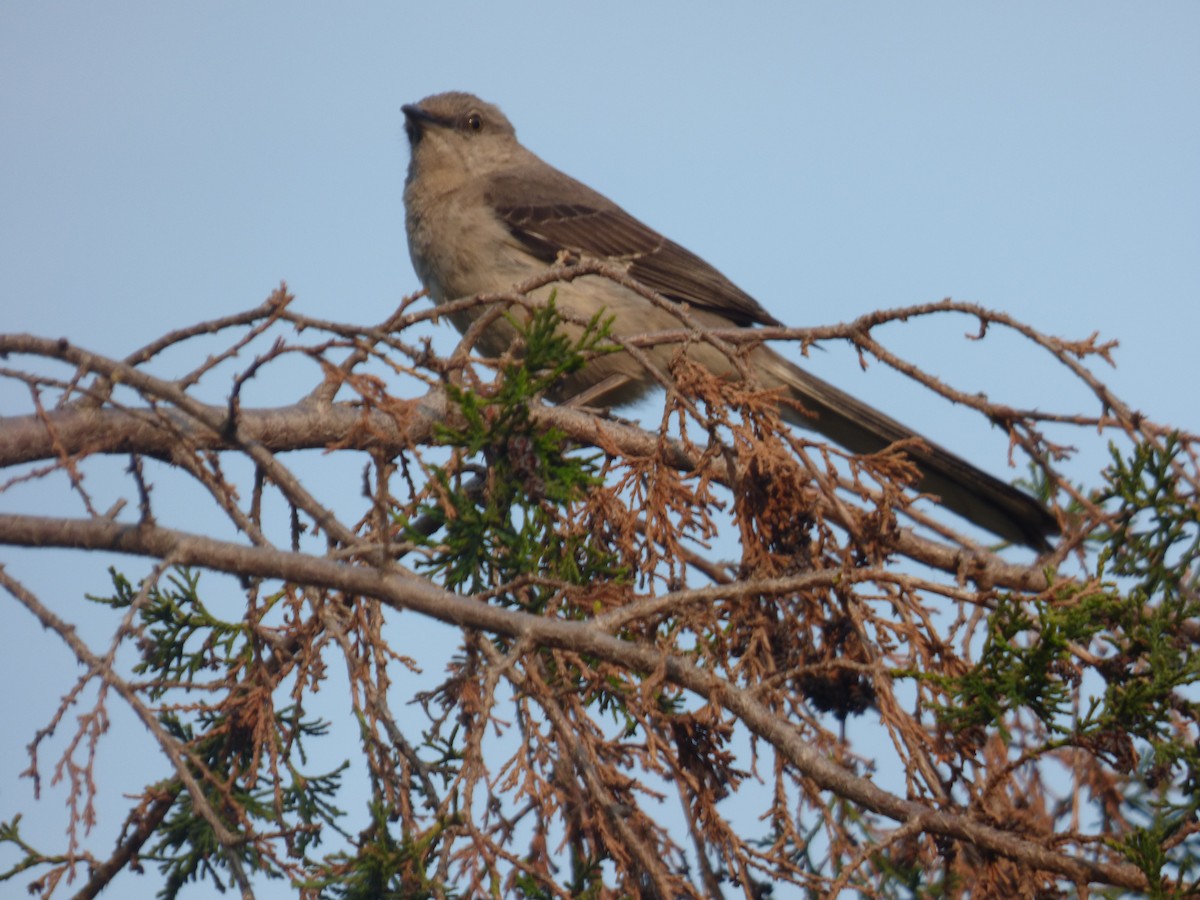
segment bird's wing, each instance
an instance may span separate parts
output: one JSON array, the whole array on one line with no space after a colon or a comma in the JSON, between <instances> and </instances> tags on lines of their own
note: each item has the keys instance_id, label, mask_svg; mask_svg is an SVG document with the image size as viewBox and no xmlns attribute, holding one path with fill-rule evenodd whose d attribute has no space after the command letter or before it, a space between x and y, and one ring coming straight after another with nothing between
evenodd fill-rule
<instances>
[{"instance_id":1,"label":"bird's wing","mask_svg":"<svg viewBox=\"0 0 1200 900\"><path fill-rule=\"evenodd\" d=\"M628 267L629 275L643 285L675 301L688 304L692 308L714 312L740 326L781 324L752 298L707 262L642 223L606 198L554 169L544 182L532 181L525 172L511 183L497 182L487 197L498 217L525 248L549 265L564 251L577 256L609 260ZM555 202L555 197L570 197L570 202Z\"/></svg>"}]
</instances>

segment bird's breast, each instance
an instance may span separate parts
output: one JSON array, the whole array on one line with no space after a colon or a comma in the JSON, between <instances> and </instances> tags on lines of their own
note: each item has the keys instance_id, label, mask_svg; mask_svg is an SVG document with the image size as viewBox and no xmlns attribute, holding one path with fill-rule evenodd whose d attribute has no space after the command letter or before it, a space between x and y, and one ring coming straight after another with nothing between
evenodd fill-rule
<instances>
[{"instance_id":1,"label":"bird's breast","mask_svg":"<svg viewBox=\"0 0 1200 900\"><path fill-rule=\"evenodd\" d=\"M476 294L505 291L544 267L517 244L503 224L484 205L471 201L459 192L420 203L408 202L407 230L410 253L415 270L435 302L441 303Z\"/></svg>"}]
</instances>

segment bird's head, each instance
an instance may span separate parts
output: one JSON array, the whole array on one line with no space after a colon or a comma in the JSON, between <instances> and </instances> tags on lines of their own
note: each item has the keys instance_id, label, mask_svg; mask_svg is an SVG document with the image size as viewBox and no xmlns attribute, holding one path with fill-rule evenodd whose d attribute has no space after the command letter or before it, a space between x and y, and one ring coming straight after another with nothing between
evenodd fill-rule
<instances>
[{"instance_id":1,"label":"bird's head","mask_svg":"<svg viewBox=\"0 0 1200 900\"><path fill-rule=\"evenodd\" d=\"M417 176L434 181L449 189L476 175L496 170L520 152L513 126L498 107L466 92L447 92L428 97L415 104L404 105L405 125L411 148L411 158L408 177L410 182Z\"/></svg>"}]
</instances>

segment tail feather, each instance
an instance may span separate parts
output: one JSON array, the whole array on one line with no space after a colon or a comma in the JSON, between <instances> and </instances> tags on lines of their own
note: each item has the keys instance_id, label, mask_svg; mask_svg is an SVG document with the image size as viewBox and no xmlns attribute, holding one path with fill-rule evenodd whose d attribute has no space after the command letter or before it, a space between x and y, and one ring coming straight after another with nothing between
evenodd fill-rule
<instances>
[{"instance_id":1,"label":"tail feather","mask_svg":"<svg viewBox=\"0 0 1200 900\"><path fill-rule=\"evenodd\" d=\"M1049 549L1048 537L1060 533L1057 521L1041 503L1031 496L981 470L936 443L828 383L800 369L767 348L761 348L756 368L769 387L785 387L811 416L785 406L783 416L794 425L816 431L854 453L873 453L901 440L918 438L924 447L912 445L905 451L922 472L919 490L939 497L942 504L953 512L1007 540L1042 550Z\"/></svg>"}]
</instances>

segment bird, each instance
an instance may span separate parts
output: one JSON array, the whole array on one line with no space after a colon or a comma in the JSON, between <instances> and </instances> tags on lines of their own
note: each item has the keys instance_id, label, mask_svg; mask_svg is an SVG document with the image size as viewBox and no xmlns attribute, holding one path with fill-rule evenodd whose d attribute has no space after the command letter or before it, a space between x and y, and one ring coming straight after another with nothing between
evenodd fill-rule
<instances>
[{"instance_id":1,"label":"bird","mask_svg":"<svg viewBox=\"0 0 1200 900\"><path fill-rule=\"evenodd\" d=\"M518 141L514 126L498 107L466 92L452 91L401 106L411 152L404 191L407 241L415 272L435 304L507 290L565 259L596 260L619 266L633 281L686 308L687 316L704 328L723 329L782 325L761 304L705 260L646 225L605 196L542 160ZM816 432L855 454L872 454L900 442L920 473L917 489L935 496L948 509L1006 541L1045 551L1060 528L1054 516L1035 498L989 474L903 424L792 363L770 347L761 344L747 355L759 383L793 402L780 404L780 414L793 425ZM602 275L588 275L553 285L558 309L586 321L600 311L612 318L611 335L620 338L681 328L680 317L641 294ZM657 387L657 379L634 356L623 352L601 355L562 379L556 399L586 396L593 405L622 406ZM508 319L496 316L475 342L484 356L500 356L512 345L517 333ZM687 355L721 376L737 371L729 356L707 341L690 343ZM679 345L662 344L645 349L645 356L661 371L667 371ZM448 318L463 332L484 312L476 305L451 311Z\"/></svg>"}]
</instances>

